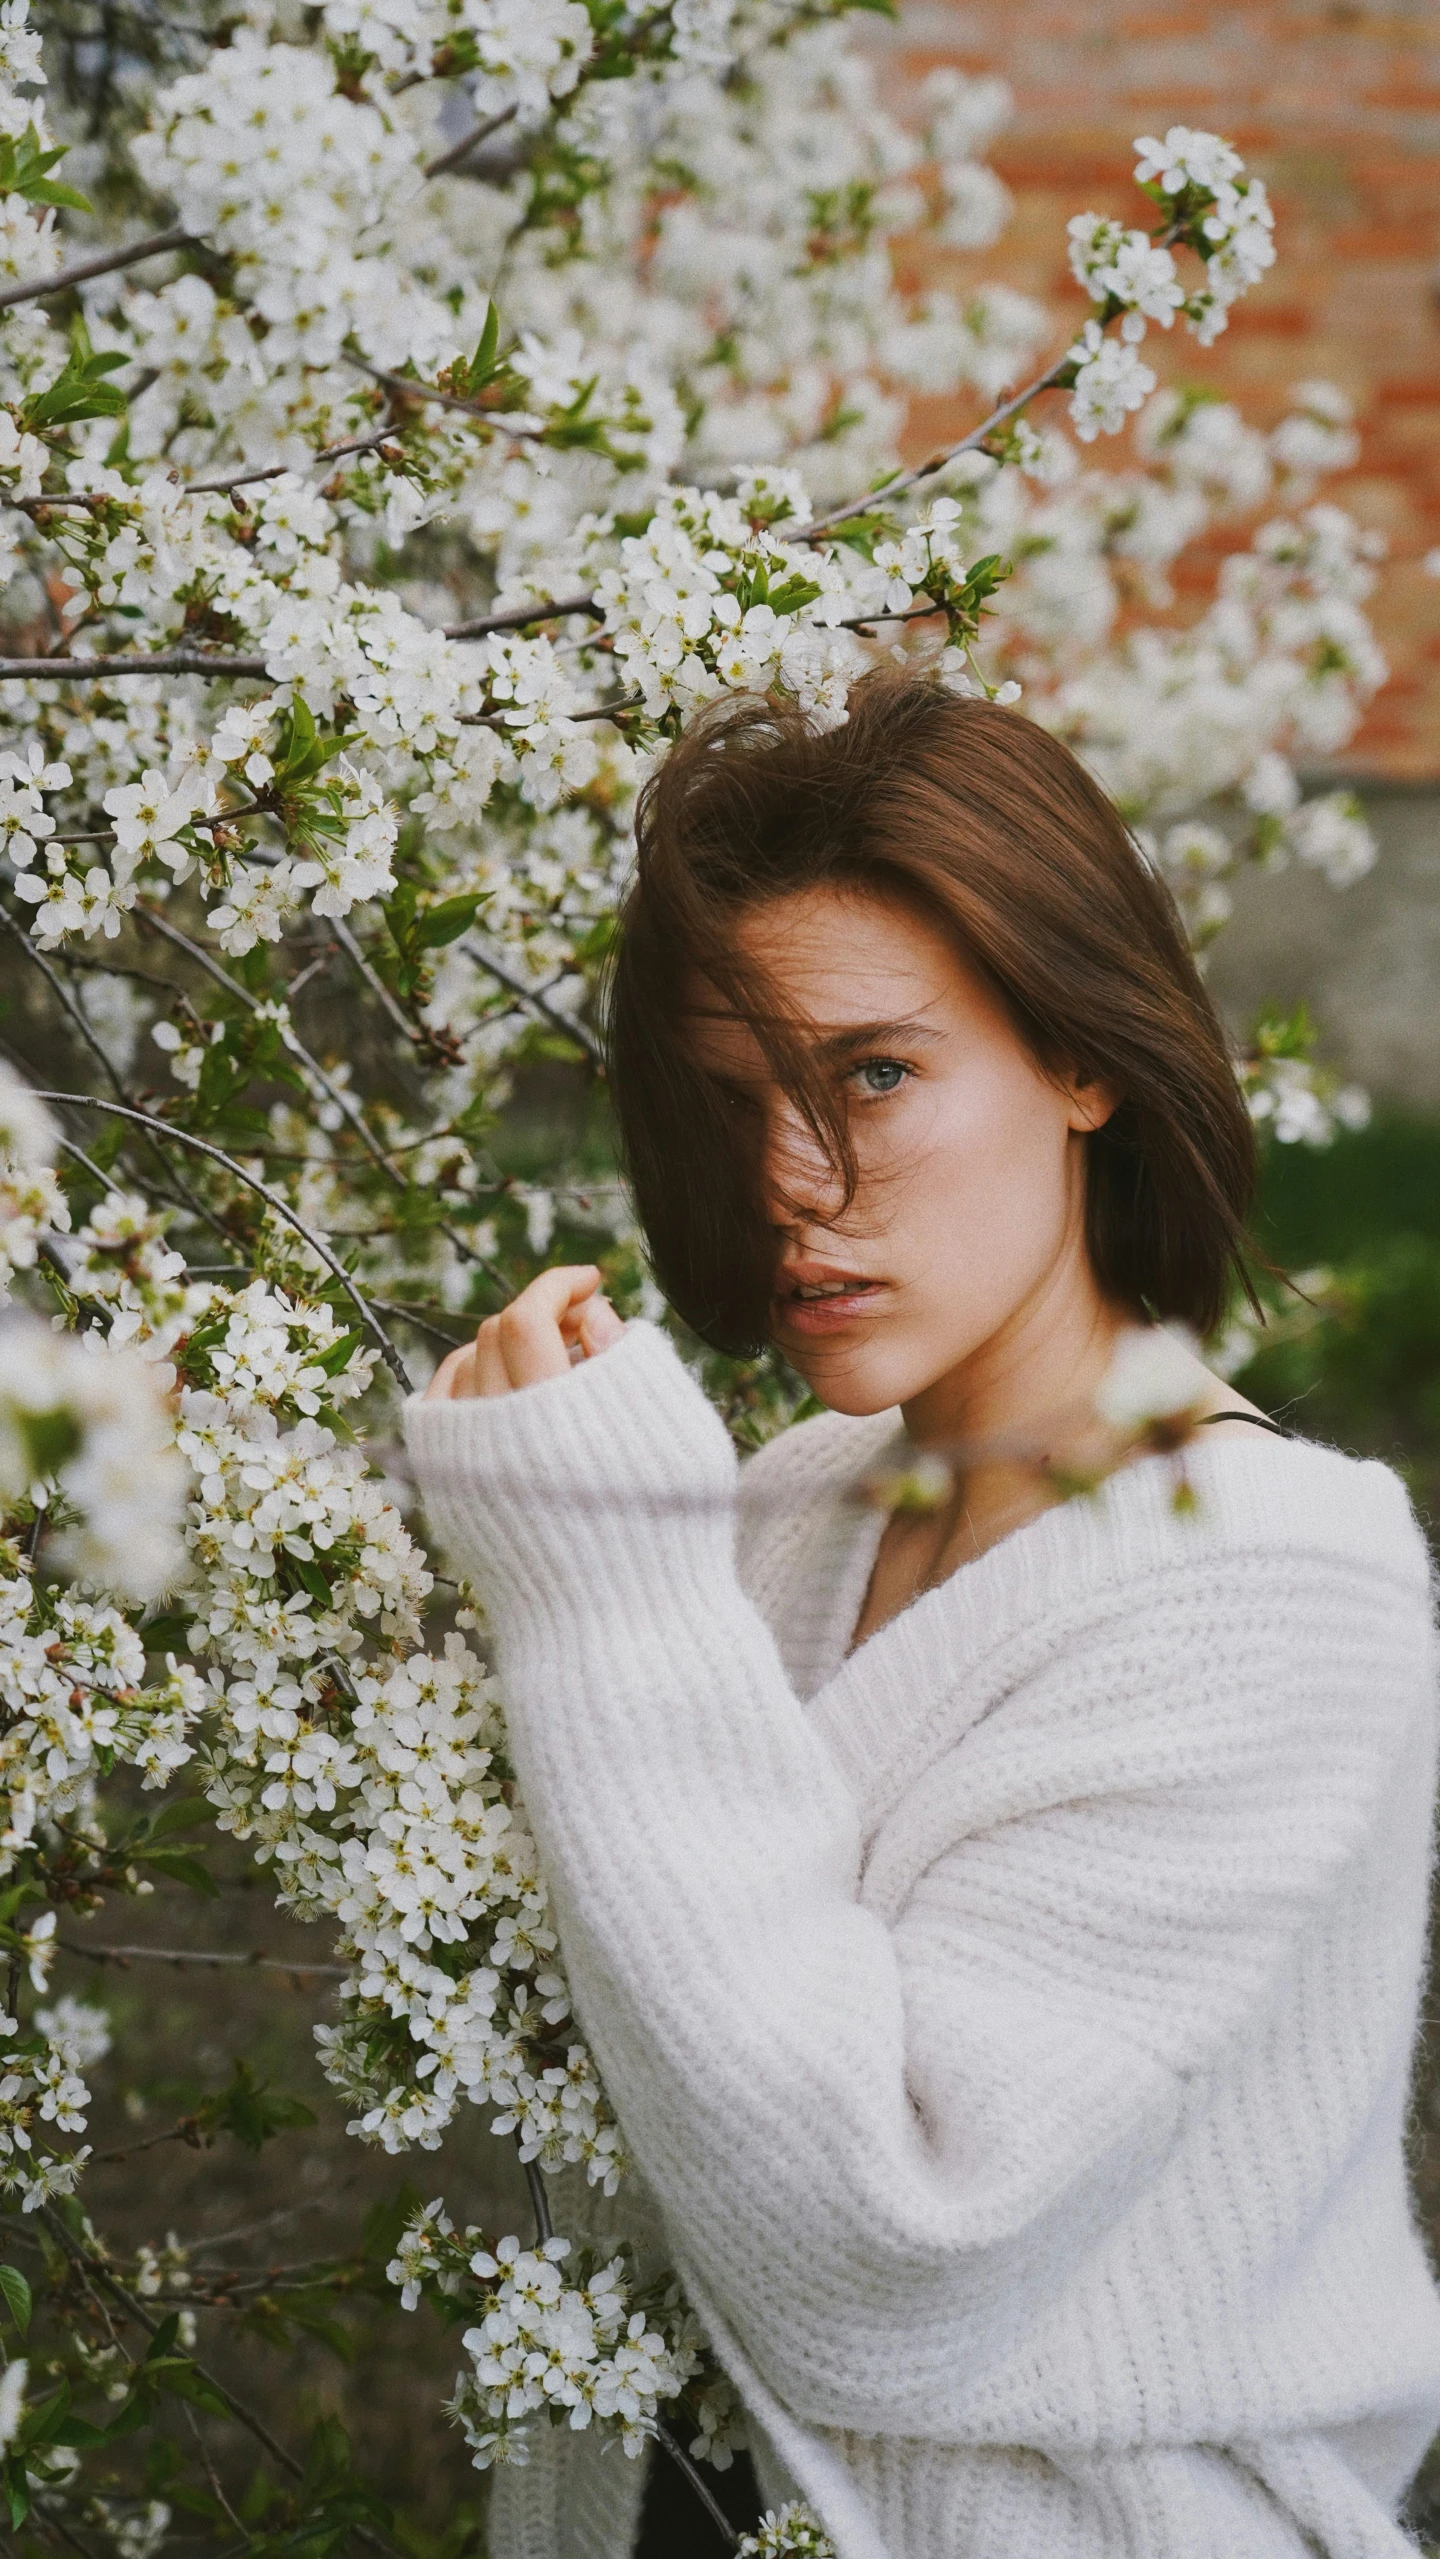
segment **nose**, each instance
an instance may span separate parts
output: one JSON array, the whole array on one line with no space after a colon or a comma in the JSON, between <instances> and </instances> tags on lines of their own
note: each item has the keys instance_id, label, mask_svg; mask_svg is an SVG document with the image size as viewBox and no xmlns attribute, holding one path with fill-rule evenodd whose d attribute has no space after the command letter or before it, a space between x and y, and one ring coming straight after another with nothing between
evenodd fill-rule
<instances>
[{"instance_id":1,"label":"nose","mask_svg":"<svg viewBox=\"0 0 1440 2559\"><path fill-rule=\"evenodd\" d=\"M761 1171L762 1195L766 1219L776 1227L792 1227L797 1223L825 1224L840 1210L844 1190L835 1168L804 1114L787 1094L773 1095L767 1104Z\"/></svg>"}]
</instances>

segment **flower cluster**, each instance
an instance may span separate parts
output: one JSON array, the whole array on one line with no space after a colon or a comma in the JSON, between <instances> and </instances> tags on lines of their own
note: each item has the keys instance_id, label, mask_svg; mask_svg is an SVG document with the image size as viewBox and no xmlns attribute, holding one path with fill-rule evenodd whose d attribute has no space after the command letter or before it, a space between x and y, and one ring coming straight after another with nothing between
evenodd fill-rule
<instances>
[{"instance_id":1,"label":"flower cluster","mask_svg":"<svg viewBox=\"0 0 1440 2559\"><path fill-rule=\"evenodd\" d=\"M654 716L673 711L682 717L728 688L763 691L778 683L820 719L842 717L848 681L865 662L851 635L837 628L846 610L846 581L837 562L786 542L774 528L779 520L803 523L808 510L798 490L769 481L743 484L734 500L682 490L664 493L646 534L622 540L619 566L602 572L595 585L617 661ZM749 511L762 496L776 512L757 525Z\"/></svg>"},{"instance_id":2,"label":"flower cluster","mask_svg":"<svg viewBox=\"0 0 1440 2559\"><path fill-rule=\"evenodd\" d=\"M13 1273L34 1267L42 1237L69 1228L70 1213L52 1166L56 1134L49 1114L19 1078L7 1069L0 1071L0 1302L8 1301Z\"/></svg>"},{"instance_id":3,"label":"flower cluster","mask_svg":"<svg viewBox=\"0 0 1440 2559\"><path fill-rule=\"evenodd\" d=\"M704 2345L674 2286L642 2286L628 2252L576 2251L561 2237L525 2249L512 2237L490 2244L475 2227L458 2233L438 2199L408 2224L387 2274L410 2309L430 2290L476 2314L461 2340L469 2361L450 2404L479 2467L526 2461L536 2419L582 2431L597 2423L612 2428L632 2458L653 2438L660 2407L678 2399L704 2366Z\"/></svg>"},{"instance_id":4,"label":"flower cluster","mask_svg":"<svg viewBox=\"0 0 1440 2559\"><path fill-rule=\"evenodd\" d=\"M739 2544L741 2559L835 2559L834 2544L811 2510L796 2502L791 2502L765 2515L756 2534L743 2536Z\"/></svg>"},{"instance_id":5,"label":"flower cluster","mask_svg":"<svg viewBox=\"0 0 1440 2559\"><path fill-rule=\"evenodd\" d=\"M1175 126L1161 143L1148 136L1137 140L1136 180L1164 206L1167 218L1160 238L1093 213L1078 214L1068 225L1071 270L1107 317L1120 316L1119 340L1106 336L1099 322L1088 321L1067 359L1072 370L1071 419L1081 441L1116 432L1156 387L1156 377L1135 352L1151 321L1169 329L1179 314L1206 345L1227 325L1229 308L1274 263L1273 216L1262 181L1246 176L1238 154L1217 136ZM1187 245L1204 260L1205 283L1187 294L1170 243Z\"/></svg>"},{"instance_id":6,"label":"flower cluster","mask_svg":"<svg viewBox=\"0 0 1440 2559\"><path fill-rule=\"evenodd\" d=\"M0 2193L18 2196L27 2215L56 2198L70 2195L89 2155L88 2147L57 2154L49 2146L57 2135L84 2133L91 2097L82 2070L86 2061L100 2058L109 2039L95 2034L92 2023L98 2012L81 2012L78 2003L66 2002L32 2035L22 2035L16 2018L0 2015ZM43 1974L43 1967L32 1961L31 1970Z\"/></svg>"}]
</instances>

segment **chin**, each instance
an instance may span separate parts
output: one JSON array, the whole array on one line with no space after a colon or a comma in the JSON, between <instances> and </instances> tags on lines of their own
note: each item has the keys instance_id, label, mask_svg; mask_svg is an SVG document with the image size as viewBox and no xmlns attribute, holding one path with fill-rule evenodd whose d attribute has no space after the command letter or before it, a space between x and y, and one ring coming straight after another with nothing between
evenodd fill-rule
<instances>
[{"instance_id":1,"label":"chin","mask_svg":"<svg viewBox=\"0 0 1440 2559\"><path fill-rule=\"evenodd\" d=\"M856 1418L868 1417L891 1409L920 1391L929 1380L928 1374L917 1375L913 1364L879 1352L878 1348L846 1350L839 1346L827 1353L808 1345L802 1358L782 1343L779 1347L815 1397L830 1410Z\"/></svg>"}]
</instances>

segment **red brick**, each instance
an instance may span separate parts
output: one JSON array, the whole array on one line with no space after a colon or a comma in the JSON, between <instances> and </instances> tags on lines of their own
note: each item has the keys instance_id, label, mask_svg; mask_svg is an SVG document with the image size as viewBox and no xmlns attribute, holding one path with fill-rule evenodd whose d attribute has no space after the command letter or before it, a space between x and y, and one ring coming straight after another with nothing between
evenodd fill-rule
<instances>
[{"instance_id":1,"label":"red brick","mask_svg":"<svg viewBox=\"0 0 1440 2559\"><path fill-rule=\"evenodd\" d=\"M1002 278L1079 316L1087 308L1065 273L1064 219L1081 208L1145 218L1129 182L1132 137L1182 120L1226 132L1272 187L1281 260L1212 350L1151 340L1162 377L1210 381L1265 425L1282 415L1292 383L1315 375L1338 381L1355 402L1365 446L1358 471L1336 483L1336 495L1388 538L1392 555L1372 607L1395 677L1345 758L1348 764L1412 777L1440 775L1440 590L1418 566L1440 535L1440 14L1376 8L1369 0L1082 0L925 0L922 43L907 44L907 0L894 28L874 38L885 76L903 92L911 78L943 62L1003 73L1017 94L1017 119L992 156L1018 201L1008 237L985 256L927 255L917 270L927 281ZM972 399L917 404L913 422L915 456L974 417ZM1220 551L1249 532L1227 528L1223 543L1207 542L1183 572L1178 612L1194 611Z\"/></svg>"}]
</instances>

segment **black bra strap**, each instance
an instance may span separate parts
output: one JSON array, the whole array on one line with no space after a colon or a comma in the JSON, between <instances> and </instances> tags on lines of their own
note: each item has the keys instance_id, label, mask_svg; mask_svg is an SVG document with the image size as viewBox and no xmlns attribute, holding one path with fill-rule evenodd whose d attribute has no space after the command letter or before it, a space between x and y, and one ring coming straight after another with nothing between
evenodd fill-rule
<instances>
[{"instance_id":1,"label":"black bra strap","mask_svg":"<svg viewBox=\"0 0 1440 2559\"><path fill-rule=\"evenodd\" d=\"M1236 1421L1247 1422L1283 1437L1290 1436L1284 1427L1273 1420L1254 1413L1235 1410L1226 1410L1201 1417L1199 1426L1226 1421Z\"/></svg>"}]
</instances>

